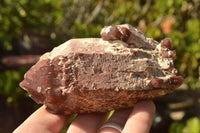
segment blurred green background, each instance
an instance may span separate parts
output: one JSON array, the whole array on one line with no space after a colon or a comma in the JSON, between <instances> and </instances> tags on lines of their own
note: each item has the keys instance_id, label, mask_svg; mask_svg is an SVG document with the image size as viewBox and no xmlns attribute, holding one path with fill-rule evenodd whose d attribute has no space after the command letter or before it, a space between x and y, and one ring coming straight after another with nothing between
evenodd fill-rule
<instances>
[{"instance_id":1,"label":"blurred green background","mask_svg":"<svg viewBox=\"0 0 200 133\"><path fill-rule=\"evenodd\" d=\"M157 111L152 128L151 132L160 132L162 126L162 132L177 133L200 133L200 100L199 96L200 84L200 0L133 0L82 0L36 0L32 1L28 0L1 0L0 3L0 126L0 132L10 132L34 111L39 107L29 98L27 93L19 87L19 82L23 79L23 75L34 61L30 61L23 55L30 55L31 59L37 60L38 56L58 45L72 38L100 37L100 31L103 26L128 23L144 32L148 36L160 41L166 37L171 37L174 47L176 51L175 65L178 70L179 74L185 78L185 83L178 90L179 92L155 101L157 107ZM178 107L184 100L187 104L181 108L175 109L172 106ZM25 58L25 62L19 62L21 58ZM177 116L181 118L173 118L173 113ZM190 100L190 105L186 102ZM163 108L159 105L165 105ZM162 100L165 104L161 103Z\"/></svg>"}]
</instances>

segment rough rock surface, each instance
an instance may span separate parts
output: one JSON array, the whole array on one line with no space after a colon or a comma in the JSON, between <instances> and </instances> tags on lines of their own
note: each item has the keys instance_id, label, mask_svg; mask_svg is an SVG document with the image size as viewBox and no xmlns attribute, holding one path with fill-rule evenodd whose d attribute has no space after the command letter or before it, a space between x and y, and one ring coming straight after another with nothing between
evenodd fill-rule
<instances>
[{"instance_id":1,"label":"rough rock surface","mask_svg":"<svg viewBox=\"0 0 200 133\"><path fill-rule=\"evenodd\" d=\"M78 113L103 112L118 109L132 107L137 101L148 99L166 94L171 92L183 83L183 78L179 76L176 76L177 71L174 67L173 59L175 55L175 51L172 50L172 43L169 38L163 39L160 43L152 39L147 37L142 33L128 24L123 25L109 26L103 28L101 32L102 38L94 38L72 39L53 49L52 51L41 56L40 60L25 74L24 79L20 84L21 87L25 89L36 102L45 104L50 112L55 113L67 114Z\"/></svg>"}]
</instances>

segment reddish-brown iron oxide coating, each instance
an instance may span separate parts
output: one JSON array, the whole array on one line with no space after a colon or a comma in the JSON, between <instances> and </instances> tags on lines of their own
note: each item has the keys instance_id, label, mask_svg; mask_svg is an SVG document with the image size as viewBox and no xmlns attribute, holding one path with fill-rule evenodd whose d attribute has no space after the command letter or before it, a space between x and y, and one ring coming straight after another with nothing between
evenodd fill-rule
<instances>
[{"instance_id":1,"label":"reddish-brown iron oxide coating","mask_svg":"<svg viewBox=\"0 0 200 133\"><path fill-rule=\"evenodd\" d=\"M101 32L102 38L96 38L74 39L70 40L54 49L50 52L43 55L37 63L25 74L25 78L20 84L21 87L28 91L32 99L39 103L45 104L49 112L56 113L65 114L99 112L103 112L110 111L114 109L120 109L133 107L136 102L148 99L170 93L176 88L180 86L184 81L182 77L177 75L177 71L174 67L173 60L175 56L175 51L171 51L173 47L172 42L169 38L164 39L160 43L146 36L135 28L128 24L123 25L109 26L104 27Z\"/></svg>"}]
</instances>

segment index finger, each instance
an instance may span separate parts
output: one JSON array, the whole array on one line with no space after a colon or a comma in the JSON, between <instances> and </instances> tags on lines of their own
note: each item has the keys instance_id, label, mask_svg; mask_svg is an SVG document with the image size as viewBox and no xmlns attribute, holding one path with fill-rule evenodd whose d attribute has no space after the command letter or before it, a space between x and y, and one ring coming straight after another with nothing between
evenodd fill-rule
<instances>
[{"instance_id":1,"label":"index finger","mask_svg":"<svg viewBox=\"0 0 200 133\"><path fill-rule=\"evenodd\" d=\"M15 129L14 133L25 133L23 132L36 133L36 132L39 133L57 133L61 131L67 123L71 117L71 115L67 116L60 115L54 114L52 114L47 111L45 106L44 105L37 110L30 116L16 129Z\"/></svg>"}]
</instances>

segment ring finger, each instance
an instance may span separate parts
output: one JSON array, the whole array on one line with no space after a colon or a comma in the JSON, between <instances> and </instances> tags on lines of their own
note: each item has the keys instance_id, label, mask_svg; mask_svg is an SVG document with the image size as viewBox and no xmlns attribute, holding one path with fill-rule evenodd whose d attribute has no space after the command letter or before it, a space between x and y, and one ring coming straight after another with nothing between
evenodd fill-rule
<instances>
[{"instance_id":1,"label":"ring finger","mask_svg":"<svg viewBox=\"0 0 200 133\"><path fill-rule=\"evenodd\" d=\"M121 132L130 114L132 110L133 109L122 109L124 110L119 110L115 111L113 115L110 118L100 129L100 133L106 133L110 132L113 133L117 133Z\"/></svg>"}]
</instances>

